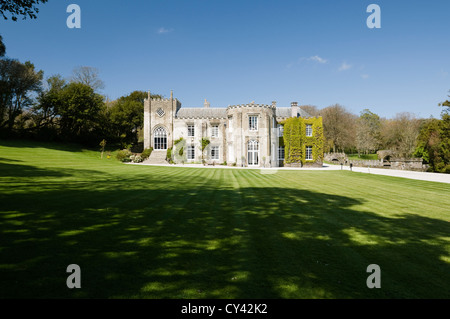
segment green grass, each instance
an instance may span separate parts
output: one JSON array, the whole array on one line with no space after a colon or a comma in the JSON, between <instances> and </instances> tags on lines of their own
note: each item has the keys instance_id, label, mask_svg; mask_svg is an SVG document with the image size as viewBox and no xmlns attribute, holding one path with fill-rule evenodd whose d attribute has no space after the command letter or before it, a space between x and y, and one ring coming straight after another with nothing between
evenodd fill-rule
<instances>
[{"instance_id":1,"label":"green grass","mask_svg":"<svg viewBox=\"0 0 450 319\"><path fill-rule=\"evenodd\" d=\"M38 144L27 142L0 141L0 298L320 298L450 298L449 284L450 280L450 185L345 171L280 171L275 174L261 174L259 170L185 168L126 165L113 160L101 160L98 152L84 151L74 146L62 147L55 144ZM67 289L66 283L68 264L78 264L81 268L81 289ZM378 264L381 268L381 289L369 289L366 285L368 264Z\"/></svg>"},{"instance_id":2,"label":"green grass","mask_svg":"<svg viewBox=\"0 0 450 319\"><path fill-rule=\"evenodd\" d=\"M378 160L378 155L376 154L360 154L360 156L357 155L359 154L348 154L347 156L349 160Z\"/></svg>"}]
</instances>

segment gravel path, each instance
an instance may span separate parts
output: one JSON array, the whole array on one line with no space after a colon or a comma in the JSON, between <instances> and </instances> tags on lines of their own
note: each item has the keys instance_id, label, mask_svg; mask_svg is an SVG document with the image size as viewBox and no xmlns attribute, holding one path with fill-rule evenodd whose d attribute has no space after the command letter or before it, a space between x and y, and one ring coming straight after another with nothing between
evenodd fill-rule
<instances>
[{"instance_id":1,"label":"gravel path","mask_svg":"<svg viewBox=\"0 0 450 319\"><path fill-rule=\"evenodd\" d=\"M368 173L373 174L390 176L406 178L420 180L438 182L446 183L450 183L450 174L423 172L411 171L401 170L387 169L375 168L353 167L352 170L356 172ZM345 169L349 170L349 167L345 167Z\"/></svg>"}]
</instances>

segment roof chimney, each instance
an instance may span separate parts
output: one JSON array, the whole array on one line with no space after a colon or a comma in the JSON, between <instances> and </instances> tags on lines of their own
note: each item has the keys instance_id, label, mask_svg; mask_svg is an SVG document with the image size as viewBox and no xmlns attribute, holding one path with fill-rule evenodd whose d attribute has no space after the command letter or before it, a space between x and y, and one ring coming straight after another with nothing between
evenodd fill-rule
<instances>
[{"instance_id":1,"label":"roof chimney","mask_svg":"<svg viewBox=\"0 0 450 319\"><path fill-rule=\"evenodd\" d=\"M298 116L299 109L298 107L298 103L296 102L291 102L291 117L293 117L297 118Z\"/></svg>"},{"instance_id":2,"label":"roof chimney","mask_svg":"<svg viewBox=\"0 0 450 319\"><path fill-rule=\"evenodd\" d=\"M204 108L209 108L210 107L210 103L205 99L204 106Z\"/></svg>"}]
</instances>

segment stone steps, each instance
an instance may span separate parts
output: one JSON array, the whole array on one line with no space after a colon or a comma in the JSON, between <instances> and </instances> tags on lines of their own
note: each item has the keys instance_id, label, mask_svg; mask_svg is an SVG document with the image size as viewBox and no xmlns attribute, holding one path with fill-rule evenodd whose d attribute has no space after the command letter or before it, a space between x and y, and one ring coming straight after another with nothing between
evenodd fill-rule
<instances>
[{"instance_id":1,"label":"stone steps","mask_svg":"<svg viewBox=\"0 0 450 319\"><path fill-rule=\"evenodd\" d=\"M166 154L167 154L166 150L157 150L159 151L153 150L149 158L145 161L143 162L146 164L168 164L168 162L166 160Z\"/></svg>"}]
</instances>

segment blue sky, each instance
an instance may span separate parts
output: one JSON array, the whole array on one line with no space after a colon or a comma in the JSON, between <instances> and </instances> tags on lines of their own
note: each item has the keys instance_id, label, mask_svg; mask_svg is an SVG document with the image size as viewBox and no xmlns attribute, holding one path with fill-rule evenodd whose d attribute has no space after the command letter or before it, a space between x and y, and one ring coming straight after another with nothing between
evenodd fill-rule
<instances>
[{"instance_id":1,"label":"blue sky","mask_svg":"<svg viewBox=\"0 0 450 319\"><path fill-rule=\"evenodd\" d=\"M410 111L421 117L439 117L441 109L438 104L446 99L450 88L450 0L411 1L353 0L268 1L264 0L184 0L134 1L104 0L51 0L41 7L37 20L0 21L0 32L6 45L8 57L31 61L48 76L60 74L68 78L75 66L90 66L98 68L106 87L102 92L112 100L138 89L169 96L171 89L185 107L202 106L205 98L214 106L222 107L254 101L261 104L269 104L275 100L278 106L289 106L292 101L315 105L320 108L339 103L356 114L367 108L383 117L393 117L396 113ZM81 29L70 29L66 26L67 6L74 3L81 7ZM366 7L373 2L381 7L381 29L368 29Z\"/></svg>"}]
</instances>

